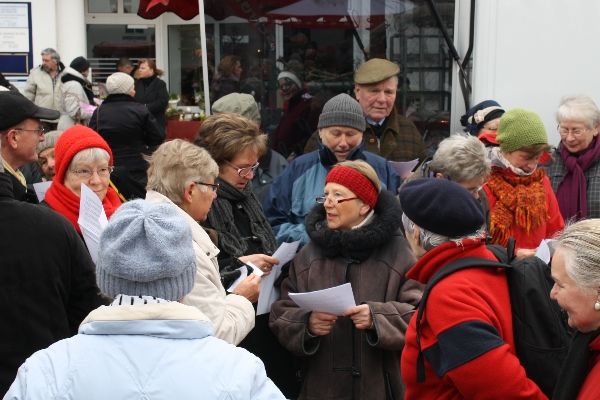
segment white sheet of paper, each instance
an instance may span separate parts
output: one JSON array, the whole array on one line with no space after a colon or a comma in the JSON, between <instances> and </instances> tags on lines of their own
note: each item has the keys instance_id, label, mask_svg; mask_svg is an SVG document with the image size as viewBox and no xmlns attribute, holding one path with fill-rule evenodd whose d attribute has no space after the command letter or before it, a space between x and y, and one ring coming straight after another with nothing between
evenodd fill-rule
<instances>
[{"instance_id":1,"label":"white sheet of paper","mask_svg":"<svg viewBox=\"0 0 600 400\"><path fill-rule=\"evenodd\" d=\"M400 177L402 177L406 175L412 171L414 167L418 164L419 161L420 160L416 159L411 161L405 162L399 162L389 161L389 162L393 169L397 172Z\"/></svg>"},{"instance_id":2,"label":"white sheet of paper","mask_svg":"<svg viewBox=\"0 0 600 400\"><path fill-rule=\"evenodd\" d=\"M41 202L44 200L47 190L48 190L52 183L52 181L49 181L45 182L33 183L33 186L35 191L38 198L38 201Z\"/></svg>"},{"instance_id":3,"label":"white sheet of paper","mask_svg":"<svg viewBox=\"0 0 600 400\"><path fill-rule=\"evenodd\" d=\"M281 273L281 266L293 259L293 258L301 241L296 241L291 243L284 243L277 249L273 255L273 257L278 259L280 263L274 266L270 274L262 277L259 297L257 307L257 315L265 314L270 312L272 304L279 299L281 289L274 287L274 283Z\"/></svg>"},{"instance_id":4,"label":"white sheet of paper","mask_svg":"<svg viewBox=\"0 0 600 400\"><path fill-rule=\"evenodd\" d=\"M102 203L96 194L88 187L84 184L81 185L80 212L78 222L93 260L95 261L97 257L97 253L100 235L102 231L106 226L108 222Z\"/></svg>"},{"instance_id":5,"label":"white sheet of paper","mask_svg":"<svg viewBox=\"0 0 600 400\"><path fill-rule=\"evenodd\" d=\"M248 270L246 266L241 267L236 270L240 270L241 274L230 286L227 290L231 293L243 280L247 278L248 274ZM265 273L252 263L250 262L245 263L252 268L252 273L257 274L255 275L261 276Z\"/></svg>"},{"instance_id":6,"label":"white sheet of paper","mask_svg":"<svg viewBox=\"0 0 600 400\"><path fill-rule=\"evenodd\" d=\"M326 313L333 315L340 316L347 310L356 306L350 282L342 285L317 291L302 293L289 293L290 298L300 307L307 310Z\"/></svg>"},{"instance_id":7,"label":"white sheet of paper","mask_svg":"<svg viewBox=\"0 0 600 400\"><path fill-rule=\"evenodd\" d=\"M549 239L545 239L541 241L541 242L536 251L535 256L542 260L547 264L549 263L554 253L554 246L555 240Z\"/></svg>"}]
</instances>

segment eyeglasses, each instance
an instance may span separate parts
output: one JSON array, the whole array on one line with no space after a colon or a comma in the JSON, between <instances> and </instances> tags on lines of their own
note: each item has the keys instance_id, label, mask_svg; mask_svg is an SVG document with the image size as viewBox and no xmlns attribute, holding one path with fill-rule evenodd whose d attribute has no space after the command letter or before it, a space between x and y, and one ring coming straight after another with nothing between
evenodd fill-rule
<instances>
[{"instance_id":1,"label":"eyeglasses","mask_svg":"<svg viewBox=\"0 0 600 400\"><path fill-rule=\"evenodd\" d=\"M14 130L24 131L28 131L37 132L39 136L41 136L46 133L44 127L41 127L37 129L13 128L15 129Z\"/></svg>"},{"instance_id":2,"label":"eyeglasses","mask_svg":"<svg viewBox=\"0 0 600 400\"><path fill-rule=\"evenodd\" d=\"M91 178L93 175L95 171L99 177L105 177L110 175L114 169L113 165L108 167L100 168L96 170L88 170L84 169L76 170L69 171L76 175L80 178L85 179Z\"/></svg>"},{"instance_id":3,"label":"eyeglasses","mask_svg":"<svg viewBox=\"0 0 600 400\"><path fill-rule=\"evenodd\" d=\"M335 206L335 205L348 201L356 199L358 199L358 197L353 197L355 198L335 199L331 199L329 200L331 204ZM329 196L318 196L320 197L316 197L316 202L320 204L324 204L327 201L328 197Z\"/></svg>"},{"instance_id":4,"label":"eyeglasses","mask_svg":"<svg viewBox=\"0 0 600 400\"><path fill-rule=\"evenodd\" d=\"M570 133L575 137L579 137L591 128L579 129L574 129L570 130L565 128L563 128L559 125L558 124L557 129L561 137L567 137Z\"/></svg>"},{"instance_id":5,"label":"eyeglasses","mask_svg":"<svg viewBox=\"0 0 600 400\"><path fill-rule=\"evenodd\" d=\"M253 174L258 167L260 162L256 162L253 166L250 167L240 168L234 165L227 161L225 161L225 163L232 167L236 169L239 176L243 178L249 175L252 171Z\"/></svg>"},{"instance_id":6,"label":"eyeglasses","mask_svg":"<svg viewBox=\"0 0 600 400\"><path fill-rule=\"evenodd\" d=\"M214 184L199 182L193 182L196 184L207 186L211 187L213 192L217 192L218 188L219 188L219 184Z\"/></svg>"}]
</instances>

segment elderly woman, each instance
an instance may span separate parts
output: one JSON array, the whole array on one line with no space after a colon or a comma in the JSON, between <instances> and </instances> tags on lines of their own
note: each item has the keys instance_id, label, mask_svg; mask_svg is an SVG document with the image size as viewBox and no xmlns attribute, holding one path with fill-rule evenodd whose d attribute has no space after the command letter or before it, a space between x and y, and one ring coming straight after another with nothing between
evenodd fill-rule
<instances>
[{"instance_id":1,"label":"elderly woman","mask_svg":"<svg viewBox=\"0 0 600 400\"><path fill-rule=\"evenodd\" d=\"M241 342L254 326L254 311L252 303L257 300L260 287L260 278L253 274L240 283L233 292L236 296L227 296L221 283L217 258L219 250L212 242L206 232L198 223L205 221L220 184L214 182L218 172L218 167L206 150L185 141L179 139L162 144L149 159L150 166L148 172L148 190L145 201L155 204L166 204L173 208L191 227L193 244L196 262L195 282L192 291L183 298L183 303L197 308L208 317L214 329L214 336L236 345Z\"/></svg>"},{"instance_id":2,"label":"elderly woman","mask_svg":"<svg viewBox=\"0 0 600 400\"><path fill-rule=\"evenodd\" d=\"M486 100L469 109L466 114L461 117L461 124L465 127L464 131L480 139L484 144L494 146L499 144L496 139L497 132L499 123L502 116L505 112L498 103L492 100Z\"/></svg>"},{"instance_id":3,"label":"elderly woman","mask_svg":"<svg viewBox=\"0 0 600 400\"><path fill-rule=\"evenodd\" d=\"M516 355L514 341L510 298L505 270L480 267L474 267L453 273L438 282L429 294L418 332L415 318L411 319L406 335L406 345L402 354L401 365L402 378L406 385L406 399L546 399L545 395L527 376ZM401 204L405 214L406 231L415 253L422 255L419 260L407 274L407 279L414 279L427 286L437 272L453 261L473 257L495 261L495 256L486 246L485 235L481 228L484 218L481 207L474 197L461 186L445 179L420 179L405 184L400 191ZM424 381L419 378L418 365L423 367Z\"/></svg>"},{"instance_id":4,"label":"elderly woman","mask_svg":"<svg viewBox=\"0 0 600 400\"><path fill-rule=\"evenodd\" d=\"M327 176L323 196L316 198L318 203L309 214L306 223L307 232L311 240L295 257L290 267L289 278L282 283L280 300L273 304L270 325L281 343L295 354L303 358L304 381L299 399L327 398L362 399L402 399L404 390L400 375L399 358L404 345L404 335L410 319L421 298L421 285L405 276L415 262L415 258L400 230L401 211L397 199L388 191L382 191L378 177L372 167L363 161L343 161L335 166ZM290 298L289 293L311 292L350 282L357 306L348 309L342 316L338 316L301 309Z\"/></svg>"},{"instance_id":5,"label":"elderly woman","mask_svg":"<svg viewBox=\"0 0 600 400\"><path fill-rule=\"evenodd\" d=\"M592 219L578 222L567 227L558 238L556 250L552 262L552 276L555 282L550 295L568 313L568 325L577 330L571 343L571 347L563 366L552 398L560 400L571 399L596 399L600 392L600 334L600 219Z\"/></svg>"},{"instance_id":6,"label":"elderly woman","mask_svg":"<svg viewBox=\"0 0 600 400\"><path fill-rule=\"evenodd\" d=\"M420 178L439 178L451 180L466 188L481 204L486 218L485 226L486 230L490 225L490 210L488 200L483 187L491 170L490 161L487 155L487 151L482 142L476 136L465 136L458 134L449 137L440 142L438 149L431 160L423 162L417 172L404 182Z\"/></svg>"},{"instance_id":7,"label":"elderly woman","mask_svg":"<svg viewBox=\"0 0 600 400\"><path fill-rule=\"evenodd\" d=\"M82 234L78 222L80 206L81 185L85 184L96 194L102 203L106 215L109 219L121 204L119 197L109 185L110 175L113 170L113 160L112 151L104 139L90 128L78 124L62 132L56 143L54 150L55 162L54 166L55 174L50 187L47 191L43 202L59 213L66 217L74 226L78 233Z\"/></svg>"},{"instance_id":8,"label":"elderly woman","mask_svg":"<svg viewBox=\"0 0 600 400\"><path fill-rule=\"evenodd\" d=\"M557 198L561 213L565 220L576 220L590 218L600 218L600 165L600 141L597 139L600 127L600 111L592 99L585 95L564 96L556 114L561 141L560 145L553 152L555 163L548 169L547 173Z\"/></svg>"},{"instance_id":9,"label":"elderly woman","mask_svg":"<svg viewBox=\"0 0 600 400\"><path fill-rule=\"evenodd\" d=\"M507 111L500 120L497 139L501 146L492 148L490 155L492 162L492 172L484 189L489 201L491 213L490 231L493 243L506 247L509 236L515 238L519 258L533 256L537 247L543 239L550 238L557 232L564 228L564 222L559 209L557 201L545 171L537 168L540 158L549 151L546 131L541 119L535 112L518 108Z\"/></svg>"},{"instance_id":10,"label":"elderly woman","mask_svg":"<svg viewBox=\"0 0 600 400\"><path fill-rule=\"evenodd\" d=\"M96 131L108 142L115 155L115 165L126 169L140 183L145 187L147 180L146 172L148 165L142 156L151 154L152 150L161 144L165 138L165 132L160 129L154 117L149 109L136 102L133 97L136 93L133 78L127 74L119 72L108 77L106 86L110 94L101 105L94 112L89 126Z\"/></svg>"},{"instance_id":11,"label":"elderly woman","mask_svg":"<svg viewBox=\"0 0 600 400\"><path fill-rule=\"evenodd\" d=\"M220 267L224 272L240 266L238 260L244 263L250 261L268 275L273 267L279 261L271 256L276 249L276 244L273 232L267 220L261 205L252 191L251 182L259 164L258 160L266 151L266 135L261 134L256 124L238 114L223 113L206 118L201 126L193 144L206 148L219 167L218 177L214 181L219 184L217 197L214 201L203 226L217 231L219 252L218 258ZM288 398L295 398L299 390L296 375L296 367L293 356L280 345L268 326L268 314L256 316L256 326L240 344L240 345L259 357L264 363L269 376Z\"/></svg>"},{"instance_id":12,"label":"elderly woman","mask_svg":"<svg viewBox=\"0 0 600 400\"><path fill-rule=\"evenodd\" d=\"M166 134L166 120L165 111L168 105L169 95L165 82L160 77L165 73L157 67L155 61L151 59L140 59L138 62L138 70L139 78L135 84L135 89L134 100L146 106L156 120L157 124L163 133Z\"/></svg>"}]
</instances>

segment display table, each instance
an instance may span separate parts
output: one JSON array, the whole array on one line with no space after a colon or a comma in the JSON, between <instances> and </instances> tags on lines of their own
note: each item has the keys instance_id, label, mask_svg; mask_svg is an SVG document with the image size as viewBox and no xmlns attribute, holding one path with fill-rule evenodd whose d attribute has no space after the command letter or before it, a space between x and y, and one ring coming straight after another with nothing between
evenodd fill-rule
<instances>
[{"instance_id":1,"label":"display table","mask_svg":"<svg viewBox=\"0 0 600 400\"><path fill-rule=\"evenodd\" d=\"M197 132L200 127L202 123L201 121L193 121L167 120L167 125L166 140L169 141L175 139L183 139L188 141L193 142Z\"/></svg>"}]
</instances>

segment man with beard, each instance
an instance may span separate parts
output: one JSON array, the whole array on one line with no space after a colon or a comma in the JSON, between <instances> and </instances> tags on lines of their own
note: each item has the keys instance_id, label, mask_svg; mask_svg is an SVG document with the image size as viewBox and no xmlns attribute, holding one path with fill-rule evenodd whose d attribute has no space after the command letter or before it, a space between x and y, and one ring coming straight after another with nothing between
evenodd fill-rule
<instances>
[{"instance_id":1,"label":"man with beard","mask_svg":"<svg viewBox=\"0 0 600 400\"><path fill-rule=\"evenodd\" d=\"M24 95L28 99L36 104L37 106L59 111L60 107L61 91L62 83L60 77L65 67L60 61L60 57L56 51L50 47L41 51L42 59L42 65L32 69L26 83Z\"/></svg>"}]
</instances>

